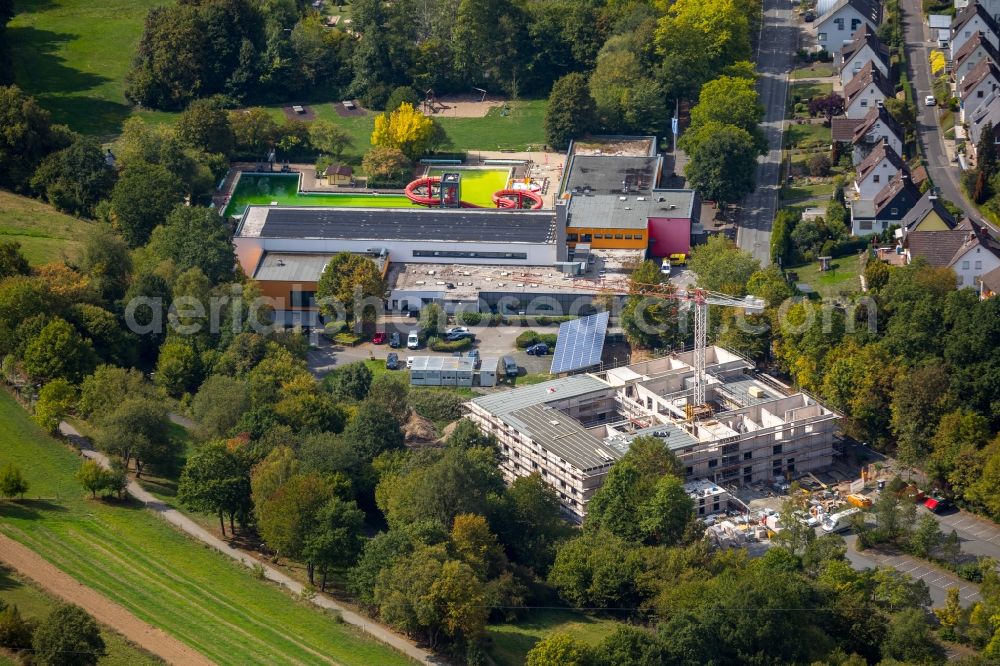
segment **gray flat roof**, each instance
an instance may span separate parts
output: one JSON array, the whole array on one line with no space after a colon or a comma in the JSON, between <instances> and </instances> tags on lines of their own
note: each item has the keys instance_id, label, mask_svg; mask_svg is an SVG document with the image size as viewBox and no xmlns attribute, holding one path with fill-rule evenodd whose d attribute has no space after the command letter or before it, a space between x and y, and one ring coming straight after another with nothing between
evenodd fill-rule
<instances>
[{"instance_id":1,"label":"gray flat roof","mask_svg":"<svg viewBox=\"0 0 1000 666\"><path fill-rule=\"evenodd\" d=\"M574 194L571 198L568 211L567 227L596 227L630 229L646 229L648 217L696 218L697 198L695 190L655 190L648 194L613 195L609 194L598 195Z\"/></svg>"},{"instance_id":2,"label":"gray flat roof","mask_svg":"<svg viewBox=\"0 0 1000 666\"><path fill-rule=\"evenodd\" d=\"M622 452L593 435L574 418L545 404L594 393L608 393L615 390L604 382L590 375L576 375L475 398L472 403L496 416L530 438L536 443L582 471L586 471L606 466L621 457Z\"/></svg>"},{"instance_id":3,"label":"gray flat roof","mask_svg":"<svg viewBox=\"0 0 1000 666\"><path fill-rule=\"evenodd\" d=\"M236 235L246 237L312 239L397 240L425 240L521 243L545 243L555 241L555 213L551 211L505 211L493 209L451 209L290 207L248 206Z\"/></svg>"},{"instance_id":4,"label":"gray flat roof","mask_svg":"<svg viewBox=\"0 0 1000 666\"><path fill-rule=\"evenodd\" d=\"M589 191L598 194L623 194L623 185L627 183L628 193L637 194L649 193L659 182L662 158L655 156L650 157L626 156L587 155L574 154L571 159L568 169L569 173L565 186L565 192L582 192Z\"/></svg>"},{"instance_id":5,"label":"gray flat roof","mask_svg":"<svg viewBox=\"0 0 1000 666\"><path fill-rule=\"evenodd\" d=\"M635 438L641 436L652 436L660 438L667 446L672 451L674 451L693 446L698 445L699 441L688 432L682 428L672 423L658 425L640 430L629 437L629 443Z\"/></svg>"},{"instance_id":6,"label":"gray flat roof","mask_svg":"<svg viewBox=\"0 0 1000 666\"><path fill-rule=\"evenodd\" d=\"M621 451L608 445L589 432L575 419L554 408L536 404L515 411L512 416L525 425L526 431L533 441L582 471L587 471L604 467L612 464L623 455Z\"/></svg>"},{"instance_id":7,"label":"gray flat roof","mask_svg":"<svg viewBox=\"0 0 1000 666\"><path fill-rule=\"evenodd\" d=\"M285 252L265 252L252 277L257 280L270 281L309 282L315 282L319 280L326 266L336 253L325 253L321 254ZM384 258L364 255L370 259L381 269L384 264Z\"/></svg>"}]
</instances>

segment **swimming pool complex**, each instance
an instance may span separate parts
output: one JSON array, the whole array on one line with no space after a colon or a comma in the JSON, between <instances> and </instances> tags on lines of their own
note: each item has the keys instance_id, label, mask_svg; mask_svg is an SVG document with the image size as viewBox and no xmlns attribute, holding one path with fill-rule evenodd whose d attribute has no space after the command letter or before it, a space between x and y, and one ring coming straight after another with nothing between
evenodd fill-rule
<instances>
[{"instance_id":1,"label":"swimming pool complex","mask_svg":"<svg viewBox=\"0 0 1000 666\"><path fill-rule=\"evenodd\" d=\"M402 195L388 194L316 193L299 191L299 174L267 174L244 172L240 177L225 210L225 216L242 216L248 205L312 206L335 207L375 207L379 208L420 207ZM493 169L461 168L445 169L435 168L429 170L429 175L435 176L445 172L457 171L461 173L462 200L484 207L493 208L492 193L506 186L510 173L509 169Z\"/></svg>"}]
</instances>

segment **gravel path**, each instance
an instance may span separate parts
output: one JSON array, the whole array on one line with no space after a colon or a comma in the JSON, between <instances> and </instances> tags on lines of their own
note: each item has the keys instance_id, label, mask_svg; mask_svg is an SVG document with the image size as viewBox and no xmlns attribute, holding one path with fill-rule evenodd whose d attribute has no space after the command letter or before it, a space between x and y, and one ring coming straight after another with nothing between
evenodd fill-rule
<instances>
[{"instance_id":1,"label":"gravel path","mask_svg":"<svg viewBox=\"0 0 1000 666\"><path fill-rule=\"evenodd\" d=\"M66 601L82 607L98 621L120 633L132 642L169 663L187 666L209 666L214 663L178 640L138 618L129 611L98 592L80 583L45 560L33 551L0 533L0 560L24 576L31 579L50 593Z\"/></svg>"}]
</instances>

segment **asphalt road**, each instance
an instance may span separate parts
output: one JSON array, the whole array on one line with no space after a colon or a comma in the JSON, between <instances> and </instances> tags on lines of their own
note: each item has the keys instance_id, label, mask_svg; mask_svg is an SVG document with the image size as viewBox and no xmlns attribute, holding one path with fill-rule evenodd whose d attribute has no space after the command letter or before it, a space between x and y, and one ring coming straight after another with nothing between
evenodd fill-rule
<instances>
[{"instance_id":1,"label":"asphalt road","mask_svg":"<svg viewBox=\"0 0 1000 666\"><path fill-rule=\"evenodd\" d=\"M932 93L929 59L930 45L923 18L920 0L902 0L904 36L908 65L908 75L913 85L915 102L917 106L917 126L918 138L926 158L928 172L940 195L962 209L967 217L985 222L996 232L1000 230L982 218L977 209L964 195L959 184L961 168L950 161L945 151L943 138L937 119L939 107L927 107L923 100Z\"/></svg>"},{"instance_id":2,"label":"asphalt road","mask_svg":"<svg viewBox=\"0 0 1000 666\"><path fill-rule=\"evenodd\" d=\"M757 87L761 103L765 110L764 121L761 126L767 140L768 152L759 161L757 169L757 189L744 199L739 219L737 242L741 249L751 253L765 265L769 264L770 231L777 209L785 111L788 88L788 76L793 66L794 56L798 44L799 28L795 21L789 0L763 0L764 13L756 60L759 77Z\"/></svg>"}]
</instances>

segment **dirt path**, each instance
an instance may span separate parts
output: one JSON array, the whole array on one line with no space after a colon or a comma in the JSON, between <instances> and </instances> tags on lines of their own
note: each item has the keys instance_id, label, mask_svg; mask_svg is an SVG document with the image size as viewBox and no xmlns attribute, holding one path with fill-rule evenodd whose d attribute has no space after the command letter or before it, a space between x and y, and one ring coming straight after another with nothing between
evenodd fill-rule
<instances>
[{"instance_id":1,"label":"dirt path","mask_svg":"<svg viewBox=\"0 0 1000 666\"><path fill-rule=\"evenodd\" d=\"M141 620L126 609L94 590L81 584L46 561L28 548L0 533L0 560L12 567L20 574L34 581L50 593L66 601L78 605L94 616L96 620L120 633L132 642L172 664L181 664L185 666L209 666L214 663L171 636Z\"/></svg>"},{"instance_id":2,"label":"dirt path","mask_svg":"<svg viewBox=\"0 0 1000 666\"><path fill-rule=\"evenodd\" d=\"M279 584L296 595L302 595L306 589L302 584L283 573L259 561L250 554L231 546L209 532L178 510L174 509L145 490L136 481L131 481L126 489L128 493L171 524L230 558L249 568L259 565L263 565L265 578ZM432 653L417 646L414 642L367 617L341 604L328 595L317 593L310 598L311 603L322 608L339 612L343 620L423 665L443 663ZM59 428L61 434L80 449L85 457L95 460L105 467L111 466L107 456L92 449L88 440L66 422L61 422Z\"/></svg>"}]
</instances>

